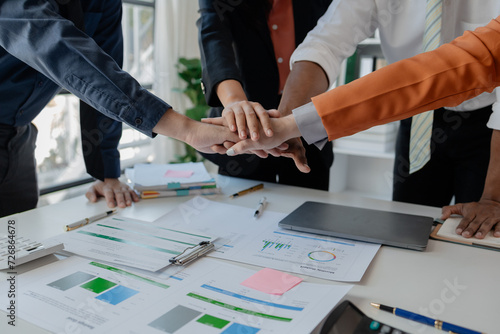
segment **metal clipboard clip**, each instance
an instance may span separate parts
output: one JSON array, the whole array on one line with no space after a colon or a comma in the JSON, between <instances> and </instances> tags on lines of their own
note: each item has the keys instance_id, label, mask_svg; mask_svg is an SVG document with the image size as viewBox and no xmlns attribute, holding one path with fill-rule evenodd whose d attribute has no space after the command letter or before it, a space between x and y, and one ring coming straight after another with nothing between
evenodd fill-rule
<instances>
[{"instance_id":1,"label":"metal clipboard clip","mask_svg":"<svg viewBox=\"0 0 500 334\"><path fill-rule=\"evenodd\" d=\"M169 261L171 264L180 265L185 265L214 249L214 244L209 241L202 241L197 245L186 248L183 252L176 256L171 258Z\"/></svg>"}]
</instances>

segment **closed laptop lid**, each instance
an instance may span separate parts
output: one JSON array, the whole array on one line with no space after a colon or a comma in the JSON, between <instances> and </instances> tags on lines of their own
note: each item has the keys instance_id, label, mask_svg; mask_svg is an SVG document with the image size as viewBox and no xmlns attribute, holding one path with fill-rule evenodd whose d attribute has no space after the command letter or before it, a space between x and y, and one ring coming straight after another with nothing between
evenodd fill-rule
<instances>
[{"instance_id":1,"label":"closed laptop lid","mask_svg":"<svg viewBox=\"0 0 500 334\"><path fill-rule=\"evenodd\" d=\"M426 248L434 219L430 217L375 210L332 204L308 201L303 204L279 222L279 226L282 228L331 236L381 244L417 250L422 250Z\"/></svg>"}]
</instances>

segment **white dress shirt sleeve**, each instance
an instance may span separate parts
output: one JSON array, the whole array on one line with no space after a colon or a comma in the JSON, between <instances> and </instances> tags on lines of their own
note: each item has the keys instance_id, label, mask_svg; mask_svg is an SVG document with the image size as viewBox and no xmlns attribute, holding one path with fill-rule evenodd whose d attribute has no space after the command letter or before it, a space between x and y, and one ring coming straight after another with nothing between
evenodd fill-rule
<instances>
[{"instance_id":1,"label":"white dress shirt sleeve","mask_svg":"<svg viewBox=\"0 0 500 334\"><path fill-rule=\"evenodd\" d=\"M328 141L328 136L326 131L313 103L311 102L304 105L293 110L292 110L296 123L301 134L304 139L309 145L313 144L321 150Z\"/></svg>"},{"instance_id":2,"label":"white dress shirt sleeve","mask_svg":"<svg viewBox=\"0 0 500 334\"><path fill-rule=\"evenodd\" d=\"M323 68L328 77L329 83L331 86L338 77L342 61L353 54L358 44L365 39L372 36L378 25L374 20L377 15L373 15L376 11L375 1L359 1L342 0L338 1L333 1L329 8L319 20L315 28L309 32L306 38L297 48L292 55L290 61L291 66L298 61L308 61L316 63Z\"/></svg>"},{"instance_id":3,"label":"white dress shirt sleeve","mask_svg":"<svg viewBox=\"0 0 500 334\"><path fill-rule=\"evenodd\" d=\"M500 130L500 89L497 88L495 91L496 95L496 99L497 98L495 103L493 103L492 109L493 111L491 115L487 124L488 127L493 129L496 130Z\"/></svg>"}]
</instances>

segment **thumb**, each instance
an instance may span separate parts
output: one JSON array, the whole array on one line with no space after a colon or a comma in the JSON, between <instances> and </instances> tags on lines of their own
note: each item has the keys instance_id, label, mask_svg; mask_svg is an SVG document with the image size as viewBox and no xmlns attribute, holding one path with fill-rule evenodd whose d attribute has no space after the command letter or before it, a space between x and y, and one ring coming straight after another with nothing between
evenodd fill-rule
<instances>
[{"instance_id":1,"label":"thumb","mask_svg":"<svg viewBox=\"0 0 500 334\"><path fill-rule=\"evenodd\" d=\"M275 118L279 118L281 116L280 112L276 109L271 109L267 111L269 112L268 113L270 117Z\"/></svg>"},{"instance_id":2,"label":"thumb","mask_svg":"<svg viewBox=\"0 0 500 334\"><path fill-rule=\"evenodd\" d=\"M224 121L222 117L217 117L213 118L202 118L200 121L204 123L218 125L224 125Z\"/></svg>"},{"instance_id":3,"label":"thumb","mask_svg":"<svg viewBox=\"0 0 500 334\"><path fill-rule=\"evenodd\" d=\"M303 173L309 173L311 170L307 163L307 159L305 155L306 154L299 154L296 152L286 152L281 155L290 158L292 158L298 170L302 172Z\"/></svg>"},{"instance_id":4,"label":"thumb","mask_svg":"<svg viewBox=\"0 0 500 334\"><path fill-rule=\"evenodd\" d=\"M87 191L85 195L89 201L93 203L97 201L97 197L95 188L96 187L92 186Z\"/></svg>"},{"instance_id":5,"label":"thumb","mask_svg":"<svg viewBox=\"0 0 500 334\"><path fill-rule=\"evenodd\" d=\"M248 140L244 140L239 142L238 142L232 146L226 151L226 155L231 156L237 156L235 155L241 154L249 149L251 145L247 144Z\"/></svg>"},{"instance_id":6,"label":"thumb","mask_svg":"<svg viewBox=\"0 0 500 334\"><path fill-rule=\"evenodd\" d=\"M463 205L461 204L455 204L457 205L446 206L442 208L442 212L441 219L445 219L449 218L452 214L463 215Z\"/></svg>"},{"instance_id":7,"label":"thumb","mask_svg":"<svg viewBox=\"0 0 500 334\"><path fill-rule=\"evenodd\" d=\"M255 151L265 149L259 143L249 139L245 139L247 140L243 140L236 143L225 152L229 156L233 156L241 154L252 153L251 151ZM288 148L288 144L287 143L283 143L276 147L277 148L281 150L284 150Z\"/></svg>"}]
</instances>

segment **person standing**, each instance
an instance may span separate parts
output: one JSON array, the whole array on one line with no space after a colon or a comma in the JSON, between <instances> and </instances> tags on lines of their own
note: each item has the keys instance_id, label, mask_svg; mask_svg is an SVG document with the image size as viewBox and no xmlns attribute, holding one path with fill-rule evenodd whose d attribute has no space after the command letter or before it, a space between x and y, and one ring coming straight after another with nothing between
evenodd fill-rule
<instances>
[{"instance_id":1,"label":"person standing","mask_svg":"<svg viewBox=\"0 0 500 334\"><path fill-rule=\"evenodd\" d=\"M172 107L140 86L138 82L120 68L123 55L121 26L122 0L49 0L45 1L29 0L5 0L0 2L0 217L37 207L38 193L34 153L37 130L31 122L60 89L65 88L89 105L81 109L82 141L87 144L85 158L88 172L97 179L86 194L92 203L100 196L104 196L109 207L125 207L138 200L138 196L127 186L119 181L120 167L117 145L121 135L121 122L125 122L134 128L151 137L157 134L167 135L186 142L200 150L211 153L210 144L221 144L225 141L239 139L228 130L193 121L175 112Z\"/></svg>"},{"instance_id":2,"label":"person standing","mask_svg":"<svg viewBox=\"0 0 500 334\"><path fill-rule=\"evenodd\" d=\"M268 109L277 109L280 105L283 89L290 70L288 65L291 54L314 26L329 6L331 0L241 0L233 6L219 6L217 2L209 0L199 0L200 15L198 23L202 66L202 80L207 102L211 107L210 118L228 114L234 115L237 123L244 122L245 115L258 115ZM218 156L205 156L219 166L220 174L324 190L328 190L330 169L333 159L332 145L328 144L321 151L315 147L304 144L306 157L311 170L307 175L297 171L290 159L271 157L267 159L260 159L254 155L243 155L238 157ZM241 139L248 137L257 139L258 133L250 133L240 123L238 134ZM230 130L237 131L236 123Z\"/></svg>"}]
</instances>

